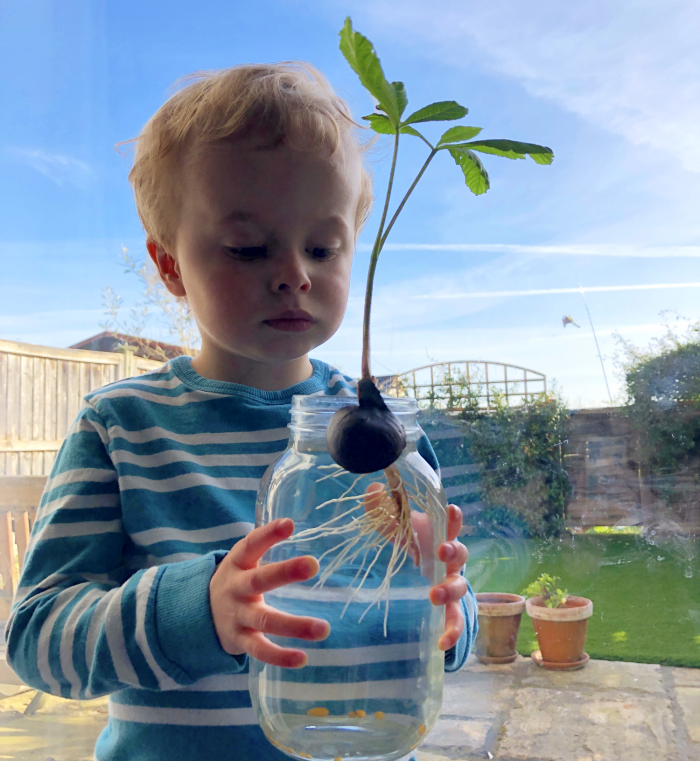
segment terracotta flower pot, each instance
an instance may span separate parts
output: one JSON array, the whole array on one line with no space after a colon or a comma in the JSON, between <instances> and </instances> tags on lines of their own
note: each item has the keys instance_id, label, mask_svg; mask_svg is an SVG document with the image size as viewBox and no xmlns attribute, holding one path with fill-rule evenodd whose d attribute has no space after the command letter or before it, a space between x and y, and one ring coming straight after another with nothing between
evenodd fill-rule
<instances>
[{"instance_id":1,"label":"terracotta flower pot","mask_svg":"<svg viewBox=\"0 0 700 761\"><path fill-rule=\"evenodd\" d=\"M537 664L552 670L569 670L583 667L589 658L584 650L588 621L593 612L593 604L588 598L573 596L568 596L566 604L558 608L547 608L542 597L528 599L526 605L527 613L532 619L540 650L532 656Z\"/></svg>"},{"instance_id":2,"label":"terracotta flower pot","mask_svg":"<svg viewBox=\"0 0 700 761\"><path fill-rule=\"evenodd\" d=\"M501 664L513 662L517 659L516 642L522 614L525 608L525 598L519 595L502 593L477 593L479 629L475 644L475 653L478 660L485 664Z\"/></svg>"}]
</instances>

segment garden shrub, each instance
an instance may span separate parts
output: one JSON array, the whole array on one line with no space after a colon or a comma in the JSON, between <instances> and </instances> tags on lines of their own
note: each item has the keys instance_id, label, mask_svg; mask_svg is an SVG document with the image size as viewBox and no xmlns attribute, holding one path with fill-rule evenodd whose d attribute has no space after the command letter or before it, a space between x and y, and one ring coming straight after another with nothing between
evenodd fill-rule
<instances>
[{"instance_id":1,"label":"garden shrub","mask_svg":"<svg viewBox=\"0 0 700 761\"><path fill-rule=\"evenodd\" d=\"M460 414L468 430L471 452L479 468L481 494L485 506L475 522L478 534L511 533L530 537L557 535L562 529L571 485L563 463L561 448L567 437L570 415L557 393L550 392L526 398L519 406L508 406L504 396L494 395L491 409L485 410L473 405L465 407Z\"/></svg>"},{"instance_id":2,"label":"garden shrub","mask_svg":"<svg viewBox=\"0 0 700 761\"><path fill-rule=\"evenodd\" d=\"M488 409L481 406L484 398L478 386L452 378L445 380L445 391L449 380L449 395L440 393L443 409L430 408L421 424L430 437L431 427L458 426L464 435L458 439L437 440L433 445L441 465L453 466L472 464L476 465L478 490L472 499L481 501L483 507L467 517L468 530L478 536L500 536L541 537L558 535L563 527L567 501L572 489L563 462L561 448L567 437L569 428L569 413L559 395L553 392L529 396L518 406L509 406L504 394L492 393ZM466 475L461 478L466 482L471 477Z\"/></svg>"},{"instance_id":3,"label":"garden shrub","mask_svg":"<svg viewBox=\"0 0 700 761\"><path fill-rule=\"evenodd\" d=\"M697 487L700 483L700 363L700 325L691 325L685 336L679 336L669 328L665 336L655 340L647 350L640 350L620 340L627 356L622 360L627 397L623 410L630 420L636 434L639 458L651 476L650 485L654 494L673 510L698 507Z\"/></svg>"}]
</instances>

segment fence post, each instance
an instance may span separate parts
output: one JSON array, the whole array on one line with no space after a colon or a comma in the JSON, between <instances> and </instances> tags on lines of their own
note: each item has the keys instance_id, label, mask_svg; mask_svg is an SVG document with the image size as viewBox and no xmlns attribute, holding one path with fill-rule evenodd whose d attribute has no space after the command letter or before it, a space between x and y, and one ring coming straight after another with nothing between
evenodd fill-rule
<instances>
[{"instance_id":1,"label":"fence post","mask_svg":"<svg viewBox=\"0 0 700 761\"><path fill-rule=\"evenodd\" d=\"M120 368L121 370L121 379L132 377L135 373L134 360L134 353L131 348L124 346L122 349L123 354Z\"/></svg>"}]
</instances>

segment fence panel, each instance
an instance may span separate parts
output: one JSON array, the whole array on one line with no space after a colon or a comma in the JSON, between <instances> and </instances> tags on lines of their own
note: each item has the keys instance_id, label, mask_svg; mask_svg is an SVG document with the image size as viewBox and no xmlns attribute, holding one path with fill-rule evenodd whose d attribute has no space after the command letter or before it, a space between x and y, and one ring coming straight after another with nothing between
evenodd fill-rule
<instances>
[{"instance_id":1,"label":"fence panel","mask_svg":"<svg viewBox=\"0 0 700 761\"><path fill-rule=\"evenodd\" d=\"M64 349L0 340L0 476L18 476L47 475L50 471L59 448L79 410L82 399L88 392L119 379L142 374L158 367L163 363L133 356L131 352L117 353Z\"/></svg>"}]
</instances>

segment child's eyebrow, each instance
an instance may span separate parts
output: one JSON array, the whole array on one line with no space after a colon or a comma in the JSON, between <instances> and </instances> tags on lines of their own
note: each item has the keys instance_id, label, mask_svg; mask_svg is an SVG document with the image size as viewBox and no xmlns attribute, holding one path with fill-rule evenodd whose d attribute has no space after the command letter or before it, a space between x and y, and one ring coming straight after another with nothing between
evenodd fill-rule
<instances>
[{"instance_id":1,"label":"child's eyebrow","mask_svg":"<svg viewBox=\"0 0 700 761\"><path fill-rule=\"evenodd\" d=\"M245 212L237 210L233 210L220 219L220 224L226 224L227 222L246 221L255 221L257 218L255 214L249 212Z\"/></svg>"}]
</instances>

